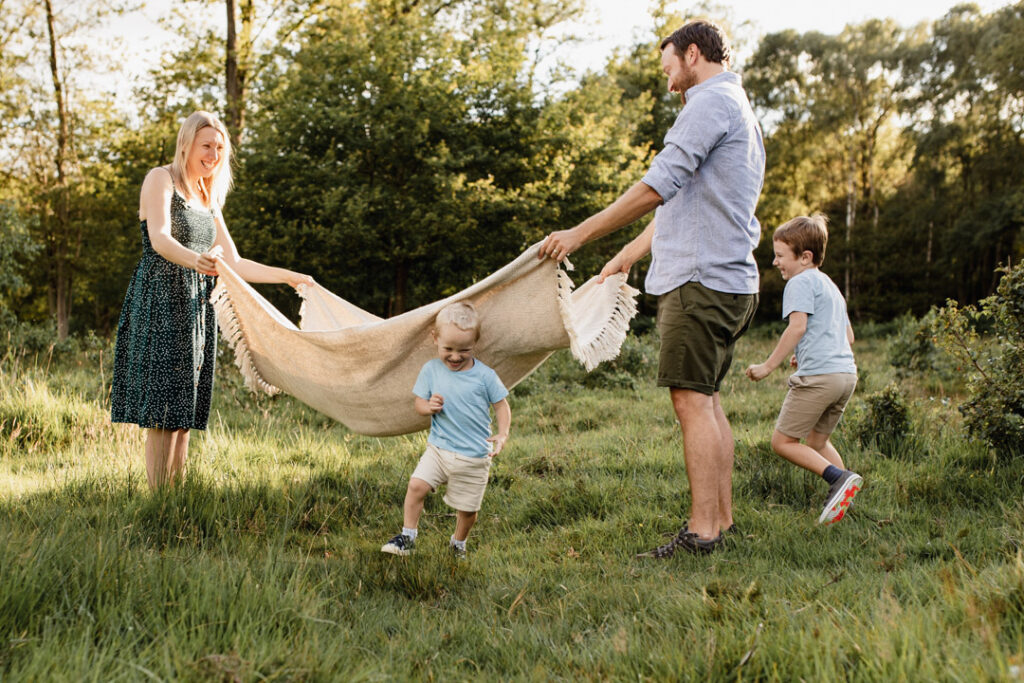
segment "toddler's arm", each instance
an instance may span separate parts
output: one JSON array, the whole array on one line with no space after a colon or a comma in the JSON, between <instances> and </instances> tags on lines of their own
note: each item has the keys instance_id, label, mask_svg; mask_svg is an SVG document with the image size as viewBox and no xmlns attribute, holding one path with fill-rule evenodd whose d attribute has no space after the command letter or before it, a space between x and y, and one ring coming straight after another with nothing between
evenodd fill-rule
<instances>
[{"instance_id":1,"label":"toddler's arm","mask_svg":"<svg viewBox=\"0 0 1024 683\"><path fill-rule=\"evenodd\" d=\"M430 399L424 399L415 395L414 403L414 407L417 413L424 416L431 416L442 411L444 400L440 394L433 394Z\"/></svg>"},{"instance_id":2,"label":"toddler's arm","mask_svg":"<svg viewBox=\"0 0 1024 683\"><path fill-rule=\"evenodd\" d=\"M764 363L748 366L745 373L752 381L758 381L766 377L780 365L784 359L792 353L806 331L807 323L807 313L793 311L789 317L789 324L781 336L777 345L769 357Z\"/></svg>"},{"instance_id":3,"label":"toddler's arm","mask_svg":"<svg viewBox=\"0 0 1024 683\"><path fill-rule=\"evenodd\" d=\"M511 418L511 411L507 399L504 399L492 405L494 409L498 432L487 439L487 441L493 444L491 455L492 457L498 455L503 448L509 437Z\"/></svg>"},{"instance_id":4,"label":"toddler's arm","mask_svg":"<svg viewBox=\"0 0 1024 683\"><path fill-rule=\"evenodd\" d=\"M852 327L852 325L848 324L846 330L846 334L848 342L852 347L855 340L854 333Z\"/></svg>"}]
</instances>

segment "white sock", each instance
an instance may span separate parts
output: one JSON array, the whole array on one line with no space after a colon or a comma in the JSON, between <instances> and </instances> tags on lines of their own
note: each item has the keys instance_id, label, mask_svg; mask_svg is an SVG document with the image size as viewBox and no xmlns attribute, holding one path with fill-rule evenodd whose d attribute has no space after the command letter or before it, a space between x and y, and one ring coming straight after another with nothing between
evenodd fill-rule
<instances>
[{"instance_id":1,"label":"white sock","mask_svg":"<svg viewBox=\"0 0 1024 683\"><path fill-rule=\"evenodd\" d=\"M408 537L414 541L418 534L418 528L408 528L402 527L402 534Z\"/></svg>"},{"instance_id":2,"label":"white sock","mask_svg":"<svg viewBox=\"0 0 1024 683\"><path fill-rule=\"evenodd\" d=\"M465 540L460 541L455 539L453 535L450 540L451 545L461 550L466 550L466 545L467 541Z\"/></svg>"}]
</instances>

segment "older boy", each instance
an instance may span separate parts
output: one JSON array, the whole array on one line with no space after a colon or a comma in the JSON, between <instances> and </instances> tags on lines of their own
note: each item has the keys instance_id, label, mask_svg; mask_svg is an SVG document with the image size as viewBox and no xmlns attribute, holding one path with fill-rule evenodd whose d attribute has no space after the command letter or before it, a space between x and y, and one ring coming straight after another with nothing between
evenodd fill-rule
<instances>
[{"instance_id":1,"label":"older boy","mask_svg":"<svg viewBox=\"0 0 1024 683\"><path fill-rule=\"evenodd\" d=\"M824 258L828 235L825 216L818 214L811 217L797 217L779 227L773 235L774 261L786 283L783 296L783 318L789 322L774 350L764 363L749 366L745 374L756 382L767 376L795 350L796 372L789 378L789 391L781 409L771 443L774 451L791 462L823 477L831 487L818 522L828 524L840 521L863 483L861 476L844 468L843 461L829 439L840 419L857 383L857 372L851 347L854 338L843 296L830 278L819 270Z\"/></svg>"},{"instance_id":2,"label":"older boy","mask_svg":"<svg viewBox=\"0 0 1024 683\"><path fill-rule=\"evenodd\" d=\"M464 301L445 306L438 314L431 334L439 356L423 365L413 389L415 409L422 415L432 417L427 447L409 481L404 504L403 530L381 547L382 552L405 556L413 551L418 532L417 527L426 496L442 484L447 484L444 501L456 511L456 530L450 541L452 551L457 558L465 558L467 537L476 520L487 483L492 458L501 452L509 436L511 413L507 399L508 391L494 371L474 357L474 348L480 333L480 322L475 308ZM490 407L494 408L498 431L493 437L490 432Z\"/></svg>"}]
</instances>

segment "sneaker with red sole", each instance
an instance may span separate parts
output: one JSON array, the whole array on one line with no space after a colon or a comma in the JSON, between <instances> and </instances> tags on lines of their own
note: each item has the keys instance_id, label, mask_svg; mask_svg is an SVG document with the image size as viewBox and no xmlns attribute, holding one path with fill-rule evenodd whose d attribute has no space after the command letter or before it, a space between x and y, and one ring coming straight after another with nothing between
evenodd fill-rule
<instances>
[{"instance_id":1,"label":"sneaker with red sole","mask_svg":"<svg viewBox=\"0 0 1024 683\"><path fill-rule=\"evenodd\" d=\"M843 519L855 496L862 487L864 478L854 472L846 470L837 481L831 484L824 508L818 520L818 524L833 524Z\"/></svg>"}]
</instances>

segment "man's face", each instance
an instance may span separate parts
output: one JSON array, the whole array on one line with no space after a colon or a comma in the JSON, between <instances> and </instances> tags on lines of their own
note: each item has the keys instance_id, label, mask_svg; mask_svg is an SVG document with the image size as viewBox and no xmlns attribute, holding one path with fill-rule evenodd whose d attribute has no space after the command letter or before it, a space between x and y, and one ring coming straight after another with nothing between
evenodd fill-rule
<instances>
[{"instance_id":1,"label":"man's face","mask_svg":"<svg viewBox=\"0 0 1024 683\"><path fill-rule=\"evenodd\" d=\"M674 45L669 42L662 51L661 61L663 73L667 75L667 85L669 92L678 93L685 104L685 91L697 84L697 77L696 70L688 64L686 56L696 51L696 46L690 45L682 56L678 54Z\"/></svg>"}]
</instances>

